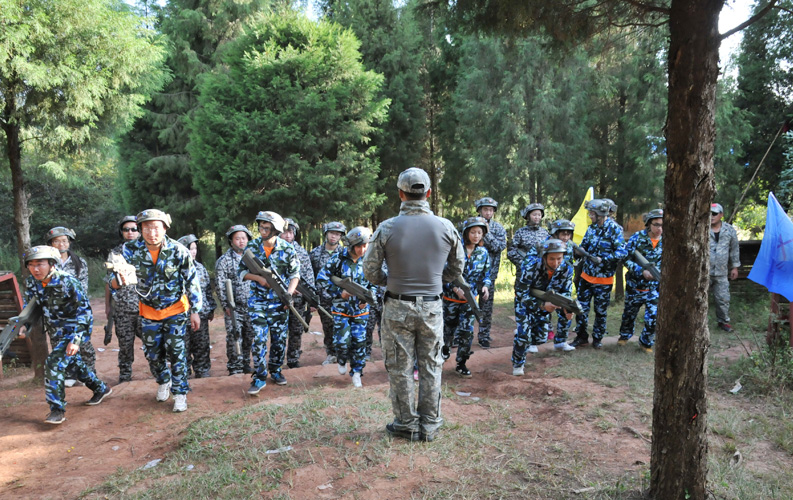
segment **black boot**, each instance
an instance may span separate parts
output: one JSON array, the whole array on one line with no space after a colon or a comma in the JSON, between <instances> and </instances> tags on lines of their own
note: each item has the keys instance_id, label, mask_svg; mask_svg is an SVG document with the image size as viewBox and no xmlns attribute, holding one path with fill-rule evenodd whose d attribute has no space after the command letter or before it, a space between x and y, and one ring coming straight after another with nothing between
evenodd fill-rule
<instances>
[{"instance_id":1,"label":"black boot","mask_svg":"<svg viewBox=\"0 0 793 500\"><path fill-rule=\"evenodd\" d=\"M472 375L469 369L467 369L466 365L466 361L459 361L455 370L461 377L466 378L470 378L473 376Z\"/></svg>"}]
</instances>

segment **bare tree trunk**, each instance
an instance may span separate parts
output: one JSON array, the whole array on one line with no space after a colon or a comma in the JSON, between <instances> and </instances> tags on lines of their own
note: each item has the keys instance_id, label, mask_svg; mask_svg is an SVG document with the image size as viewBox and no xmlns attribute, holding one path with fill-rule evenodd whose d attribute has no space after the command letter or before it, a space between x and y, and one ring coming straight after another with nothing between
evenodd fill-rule
<instances>
[{"instance_id":1,"label":"bare tree trunk","mask_svg":"<svg viewBox=\"0 0 793 500\"><path fill-rule=\"evenodd\" d=\"M687 498L706 499L707 455L707 356L709 345L709 334L707 322L708 248L709 211L714 192L715 89L717 84L719 47L718 18L725 0L672 0L670 16L669 89L667 126L668 166L665 182L664 261L658 319L658 336L656 357L650 494L657 499Z\"/></svg>"},{"instance_id":2,"label":"bare tree trunk","mask_svg":"<svg viewBox=\"0 0 793 500\"><path fill-rule=\"evenodd\" d=\"M21 144L19 134L19 126L13 123L3 125L6 138L6 147L12 179L14 225L17 238L17 249L23 275L25 270L23 255L30 246L30 229L28 200L21 162Z\"/></svg>"}]
</instances>

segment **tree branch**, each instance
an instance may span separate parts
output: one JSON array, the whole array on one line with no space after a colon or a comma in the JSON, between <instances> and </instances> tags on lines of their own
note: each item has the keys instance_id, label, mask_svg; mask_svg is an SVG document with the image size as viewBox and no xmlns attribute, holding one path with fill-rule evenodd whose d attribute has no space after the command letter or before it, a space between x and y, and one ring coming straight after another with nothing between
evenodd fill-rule
<instances>
[{"instance_id":1,"label":"tree branch","mask_svg":"<svg viewBox=\"0 0 793 500\"><path fill-rule=\"evenodd\" d=\"M655 5L642 2L638 0L623 0L627 3L631 5L647 12L654 12L661 13L666 15L670 15L670 9L666 8Z\"/></svg>"},{"instance_id":2,"label":"tree branch","mask_svg":"<svg viewBox=\"0 0 793 500\"><path fill-rule=\"evenodd\" d=\"M755 14L746 21L740 24L734 28L728 31L721 35L719 39L723 40L727 38L733 34L744 29L749 26L763 17L774 7L778 0L770 0L768 4Z\"/></svg>"}]
</instances>

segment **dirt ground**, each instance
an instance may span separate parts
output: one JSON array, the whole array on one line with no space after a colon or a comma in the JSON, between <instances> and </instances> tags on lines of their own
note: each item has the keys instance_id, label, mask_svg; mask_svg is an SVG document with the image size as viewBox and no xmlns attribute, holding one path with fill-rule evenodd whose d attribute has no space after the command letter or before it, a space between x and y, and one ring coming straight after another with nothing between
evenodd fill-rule
<instances>
[{"instance_id":1,"label":"dirt ground","mask_svg":"<svg viewBox=\"0 0 793 500\"><path fill-rule=\"evenodd\" d=\"M86 387L67 388L67 421L57 427L42 423L48 412L42 387L31 384L31 372L22 369L0 382L0 498L74 498L119 469L132 470L164 456L178 445L181 432L192 422L224 411L278 399L299 397L308 388L336 391L351 387L349 376L339 376L334 365L322 367L325 356L321 335L305 334L300 368L284 370L288 386L268 384L257 399L246 396L250 375L228 376L225 366L225 335L222 319L210 323L212 369L210 378L190 381L192 391L188 397L189 411L178 414L172 413L172 400L160 404L155 401L156 388L137 340L132 382L118 385L116 341L102 347L104 315L100 301L92 301L95 318L93 337L99 375L113 387L113 394L95 408L82 405L92 396ZM446 362L443 381L453 383L453 391L469 392L480 398L514 398L517 431L526 433L527 439L554 442L597 463L600 470L622 474L646 465L650 458L650 423L627 407L619 388L608 388L580 380L540 377L549 364L561 362L559 357L542 357L527 365L526 378L511 376L511 330L493 329L493 347L487 351L478 348L468 364L475 377L464 381L454 374L454 362ZM584 395L589 408L605 402L625 406L626 419L609 429L598 429L584 417L585 408L560 408L559 397L562 393ZM290 472L297 487L287 492L294 498L338 498L332 489L317 489L335 475L324 467L319 474L312 466ZM485 417L487 406L466 405L447 397L443 405L447 422L462 424ZM365 369L364 388L387 395L388 383L379 349L375 347L372 360ZM370 483L366 498L410 498L412 485L382 481ZM423 472L415 481L438 481L442 471ZM322 331L316 314L311 323L312 331ZM389 467L399 468L400 456ZM418 465L404 463L404 468Z\"/></svg>"}]
</instances>

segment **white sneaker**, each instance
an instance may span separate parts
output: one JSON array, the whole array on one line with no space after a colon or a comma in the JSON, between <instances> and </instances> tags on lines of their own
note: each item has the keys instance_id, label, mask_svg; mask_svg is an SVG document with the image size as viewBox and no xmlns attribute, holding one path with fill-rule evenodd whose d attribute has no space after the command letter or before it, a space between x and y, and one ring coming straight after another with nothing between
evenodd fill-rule
<instances>
[{"instance_id":1,"label":"white sneaker","mask_svg":"<svg viewBox=\"0 0 793 500\"><path fill-rule=\"evenodd\" d=\"M170 396L171 381L167 383L159 385L156 397L157 402L163 402L168 400Z\"/></svg>"},{"instance_id":2,"label":"white sneaker","mask_svg":"<svg viewBox=\"0 0 793 500\"><path fill-rule=\"evenodd\" d=\"M352 377L352 382L353 386L357 388L362 388L361 375L360 373L354 373Z\"/></svg>"},{"instance_id":3,"label":"white sneaker","mask_svg":"<svg viewBox=\"0 0 793 500\"><path fill-rule=\"evenodd\" d=\"M537 345L530 345L527 350L527 352L532 353L538 353L538 349Z\"/></svg>"},{"instance_id":4,"label":"white sneaker","mask_svg":"<svg viewBox=\"0 0 793 500\"><path fill-rule=\"evenodd\" d=\"M65 387L72 387L76 384L76 380L74 379L65 379L64 383Z\"/></svg>"},{"instance_id":5,"label":"white sneaker","mask_svg":"<svg viewBox=\"0 0 793 500\"><path fill-rule=\"evenodd\" d=\"M574 347L569 344L565 342L561 342L563 343L557 343L554 345L554 349L558 351L568 352L576 350L575 349L575 347Z\"/></svg>"},{"instance_id":6,"label":"white sneaker","mask_svg":"<svg viewBox=\"0 0 793 500\"><path fill-rule=\"evenodd\" d=\"M327 357L322 363L323 366L326 365L333 363L336 363L337 361L336 357L332 355L328 355Z\"/></svg>"},{"instance_id":7,"label":"white sneaker","mask_svg":"<svg viewBox=\"0 0 793 500\"><path fill-rule=\"evenodd\" d=\"M174 401L173 412L182 412L187 409L186 396L185 394L174 395Z\"/></svg>"},{"instance_id":8,"label":"white sneaker","mask_svg":"<svg viewBox=\"0 0 793 500\"><path fill-rule=\"evenodd\" d=\"M513 367L513 373L512 371L513 376L523 376L524 374L524 367L522 366L518 366L520 367Z\"/></svg>"},{"instance_id":9,"label":"white sneaker","mask_svg":"<svg viewBox=\"0 0 793 500\"><path fill-rule=\"evenodd\" d=\"M346 368L346 364L338 364L338 370L339 374L343 375L347 372Z\"/></svg>"}]
</instances>

